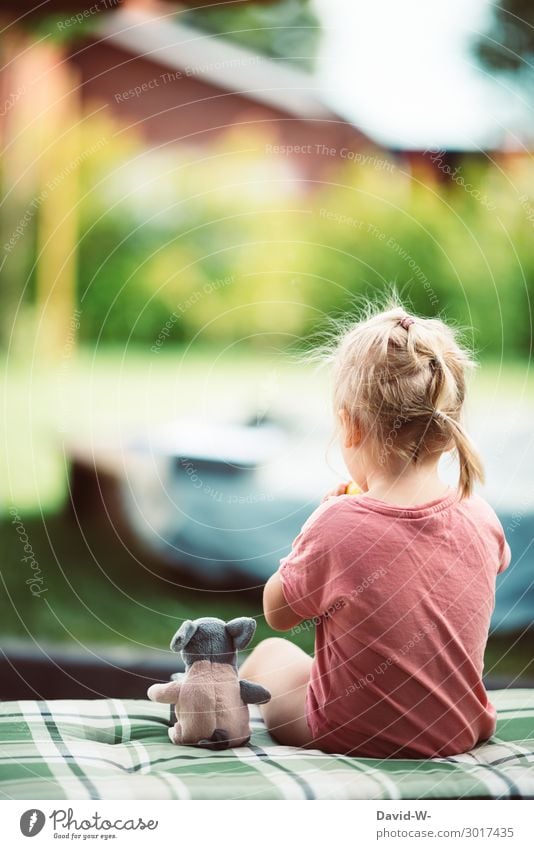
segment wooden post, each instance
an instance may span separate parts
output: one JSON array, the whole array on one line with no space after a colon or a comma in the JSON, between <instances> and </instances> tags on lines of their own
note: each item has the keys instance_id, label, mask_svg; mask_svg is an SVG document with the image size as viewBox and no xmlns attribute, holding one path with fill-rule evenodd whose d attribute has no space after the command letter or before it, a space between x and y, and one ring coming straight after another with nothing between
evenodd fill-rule
<instances>
[{"instance_id":1,"label":"wooden post","mask_svg":"<svg viewBox=\"0 0 534 849\"><path fill-rule=\"evenodd\" d=\"M63 60L56 50L47 48L42 52L43 66L47 66L41 89L40 117L42 146L38 162L38 192L36 293L37 347L46 360L57 360L67 344L72 348L72 319L76 303L76 260L78 233L79 168L83 158L80 146L80 121L81 113L76 75L71 67Z\"/></svg>"},{"instance_id":2,"label":"wooden post","mask_svg":"<svg viewBox=\"0 0 534 849\"><path fill-rule=\"evenodd\" d=\"M21 302L28 284L32 258L33 237L35 228L35 199L37 191L37 162L39 147L37 134L27 131L35 117L35 93L33 86L39 67L27 37L20 31L13 29L6 32L3 37L1 57L3 68L0 78L1 89L0 126L2 157L2 186L0 212L0 287L2 306L0 321L0 341L6 346L16 341L16 330L25 324Z\"/></svg>"}]
</instances>

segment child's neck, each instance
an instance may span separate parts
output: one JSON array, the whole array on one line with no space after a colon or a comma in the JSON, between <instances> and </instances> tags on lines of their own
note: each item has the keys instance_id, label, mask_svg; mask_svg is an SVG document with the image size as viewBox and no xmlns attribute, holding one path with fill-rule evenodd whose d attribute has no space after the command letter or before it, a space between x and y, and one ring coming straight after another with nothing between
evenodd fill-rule
<instances>
[{"instance_id":1,"label":"child's neck","mask_svg":"<svg viewBox=\"0 0 534 849\"><path fill-rule=\"evenodd\" d=\"M438 474L438 461L430 461L425 464L418 466L411 464L395 474L381 469L369 471L367 478L367 496L386 502L403 506L413 506L430 502L445 496L449 488L440 478Z\"/></svg>"}]
</instances>

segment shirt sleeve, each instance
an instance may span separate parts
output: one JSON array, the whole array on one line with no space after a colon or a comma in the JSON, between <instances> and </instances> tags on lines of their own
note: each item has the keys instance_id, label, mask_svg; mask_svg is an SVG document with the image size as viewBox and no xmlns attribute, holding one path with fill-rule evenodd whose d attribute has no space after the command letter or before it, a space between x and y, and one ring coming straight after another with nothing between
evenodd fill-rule
<instances>
[{"instance_id":1,"label":"shirt sleeve","mask_svg":"<svg viewBox=\"0 0 534 849\"><path fill-rule=\"evenodd\" d=\"M488 533L496 544L497 549L498 565L497 574L504 572L510 564L511 560L511 550L506 538L505 531L499 518L493 509L487 502L482 502L486 505L485 510L489 509L487 525L485 532Z\"/></svg>"},{"instance_id":2,"label":"shirt sleeve","mask_svg":"<svg viewBox=\"0 0 534 849\"><path fill-rule=\"evenodd\" d=\"M503 532L502 540L501 553L501 557L499 566L498 573L499 574L505 571L508 567L511 561L511 550L509 545L505 537Z\"/></svg>"},{"instance_id":3,"label":"shirt sleeve","mask_svg":"<svg viewBox=\"0 0 534 849\"><path fill-rule=\"evenodd\" d=\"M325 601L330 583L330 560L326 536L325 510L329 506L327 502L318 508L307 521L294 541L290 554L282 559L279 571L284 596L287 603L296 614L305 618L312 618L323 614L328 605Z\"/></svg>"}]
</instances>

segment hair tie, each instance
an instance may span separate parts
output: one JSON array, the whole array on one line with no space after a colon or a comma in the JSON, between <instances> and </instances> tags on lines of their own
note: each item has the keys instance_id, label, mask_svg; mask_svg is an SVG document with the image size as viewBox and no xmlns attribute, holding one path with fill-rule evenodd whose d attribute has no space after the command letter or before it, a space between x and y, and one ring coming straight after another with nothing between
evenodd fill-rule
<instances>
[{"instance_id":1,"label":"hair tie","mask_svg":"<svg viewBox=\"0 0 534 849\"><path fill-rule=\"evenodd\" d=\"M409 316L406 316L401 319L400 319L398 323L401 327L407 331L408 331L409 327L415 323L415 319Z\"/></svg>"}]
</instances>

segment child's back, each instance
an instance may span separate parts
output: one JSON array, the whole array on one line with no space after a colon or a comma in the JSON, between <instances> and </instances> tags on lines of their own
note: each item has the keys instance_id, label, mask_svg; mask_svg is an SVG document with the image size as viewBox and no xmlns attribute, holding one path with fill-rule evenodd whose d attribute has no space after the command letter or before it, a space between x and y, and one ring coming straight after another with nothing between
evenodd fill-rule
<instances>
[{"instance_id":1,"label":"child's back","mask_svg":"<svg viewBox=\"0 0 534 849\"><path fill-rule=\"evenodd\" d=\"M321 617L316 629L316 650L308 694L308 724L319 746L326 751L351 753L371 757L421 757L454 754L471 748L494 732L495 714L482 683L483 656L494 599L495 575L509 564L509 550L494 512L479 496L460 501L453 489L441 499L415 508L403 508L364 496L329 498L308 521L280 571L285 598L293 609L304 618Z\"/></svg>"}]
</instances>

